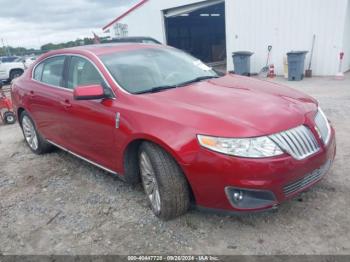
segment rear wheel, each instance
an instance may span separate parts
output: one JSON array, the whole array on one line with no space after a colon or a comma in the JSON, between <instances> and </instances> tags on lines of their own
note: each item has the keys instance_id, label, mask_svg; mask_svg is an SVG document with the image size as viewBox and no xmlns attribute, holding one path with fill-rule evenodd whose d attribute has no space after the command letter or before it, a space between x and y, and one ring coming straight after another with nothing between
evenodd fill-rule
<instances>
[{"instance_id":1,"label":"rear wheel","mask_svg":"<svg viewBox=\"0 0 350 262\"><path fill-rule=\"evenodd\" d=\"M16 122L16 118L14 113L9 111L7 112L5 112L4 115L4 120L6 124L14 124Z\"/></svg>"},{"instance_id":2,"label":"rear wheel","mask_svg":"<svg viewBox=\"0 0 350 262\"><path fill-rule=\"evenodd\" d=\"M33 121L30 117L26 112L22 112L20 119L21 123L21 125L25 140L30 149L36 154L43 154L51 151L53 147L53 146L44 139L37 130Z\"/></svg>"},{"instance_id":3,"label":"rear wheel","mask_svg":"<svg viewBox=\"0 0 350 262\"><path fill-rule=\"evenodd\" d=\"M166 220L174 218L183 214L188 210L190 203L190 193L187 181L176 161L166 152L158 146L151 143L146 142L141 145L139 153L139 164L142 182L146 194L154 214L160 218Z\"/></svg>"}]
</instances>

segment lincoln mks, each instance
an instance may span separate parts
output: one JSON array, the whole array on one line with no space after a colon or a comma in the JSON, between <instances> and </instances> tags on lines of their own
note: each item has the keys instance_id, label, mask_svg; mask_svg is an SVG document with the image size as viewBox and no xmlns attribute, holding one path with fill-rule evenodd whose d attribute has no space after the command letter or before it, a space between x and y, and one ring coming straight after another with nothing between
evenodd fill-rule
<instances>
[{"instance_id":1,"label":"lincoln mks","mask_svg":"<svg viewBox=\"0 0 350 262\"><path fill-rule=\"evenodd\" d=\"M192 206L214 211L245 212L268 210L306 190L322 179L329 169L336 154L335 131L315 99L296 90L270 82L231 74L221 75L205 64L184 52L167 46L137 43L122 43L79 47L49 52L40 57L25 73L12 84L12 97L15 111L26 142L31 150L37 154L47 153L54 148L62 149L133 184L141 182L154 215L164 219L170 219L185 213Z\"/></svg>"}]
</instances>

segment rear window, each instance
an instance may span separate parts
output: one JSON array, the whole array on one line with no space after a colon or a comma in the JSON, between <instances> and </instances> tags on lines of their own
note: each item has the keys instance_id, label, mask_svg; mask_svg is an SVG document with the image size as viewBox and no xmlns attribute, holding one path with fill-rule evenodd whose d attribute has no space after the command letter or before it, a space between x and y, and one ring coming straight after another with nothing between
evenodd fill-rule
<instances>
[{"instance_id":1,"label":"rear window","mask_svg":"<svg viewBox=\"0 0 350 262\"><path fill-rule=\"evenodd\" d=\"M35 68L34 72L34 76L33 78L38 81L41 81L42 74L43 70L43 66L44 64L42 63L40 64Z\"/></svg>"},{"instance_id":2,"label":"rear window","mask_svg":"<svg viewBox=\"0 0 350 262\"><path fill-rule=\"evenodd\" d=\"M50 85L63 87L63 73L65 57L63 56L59 56L51 58L50 58L44 61L43 64L43 68L41 80L43 82Z\"/></svg>"}]
</instances>

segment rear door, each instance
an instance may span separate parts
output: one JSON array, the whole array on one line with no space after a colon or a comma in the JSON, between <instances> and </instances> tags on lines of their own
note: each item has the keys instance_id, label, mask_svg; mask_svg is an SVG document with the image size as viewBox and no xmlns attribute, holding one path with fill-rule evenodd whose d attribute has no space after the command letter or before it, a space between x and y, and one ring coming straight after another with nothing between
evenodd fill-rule
<instances>
[{"instance_id":1,"label":"rear door","mask_svg":"<svg viewBox=\"0 0 350 262\"><path fill-rule=\"evenodd\" d=\"M66 61L66 56L62 55L51 57L46 59L34 68L33 79L32 83L29 88L27 96L28 98L28 110L34 120L39 131L45 138L53 141L59 144L62 143L62 130L61 125L65 113L64 108L61 103L62 99L61 98L73 91L64 88L63 74Z\"/></svg>"}]
</instances>

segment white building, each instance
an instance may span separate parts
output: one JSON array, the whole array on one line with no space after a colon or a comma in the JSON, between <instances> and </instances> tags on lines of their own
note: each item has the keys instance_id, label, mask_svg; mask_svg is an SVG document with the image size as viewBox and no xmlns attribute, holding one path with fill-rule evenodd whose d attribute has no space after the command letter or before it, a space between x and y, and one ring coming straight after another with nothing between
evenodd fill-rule
<instances>
[{"instance_id":1,"label":"white building","mask_svg":"<svg viewBox=\"0 0 350 262\"><path fill-rule=\"evenodd\" d=\"M311 49L313 34L317 35L312 63L313 75L333 75L338 71L339 52L344 51L343 71L350 70L350 0L225 0L141 0L139 3L104 27L104 31L113 37L120 36L150 36L162 42L187 51L206 62L218 61L227 59L227 70L233 70L232 52L246 50L255 52L251 59L251 72L257 72L266 64L267 45L272 45L271 63L274 63L278 75L283 73L283 58L288 51L307 50ZM310 51L306 57L305 66L308 66Z\"/></svg>"}]
</instances>

